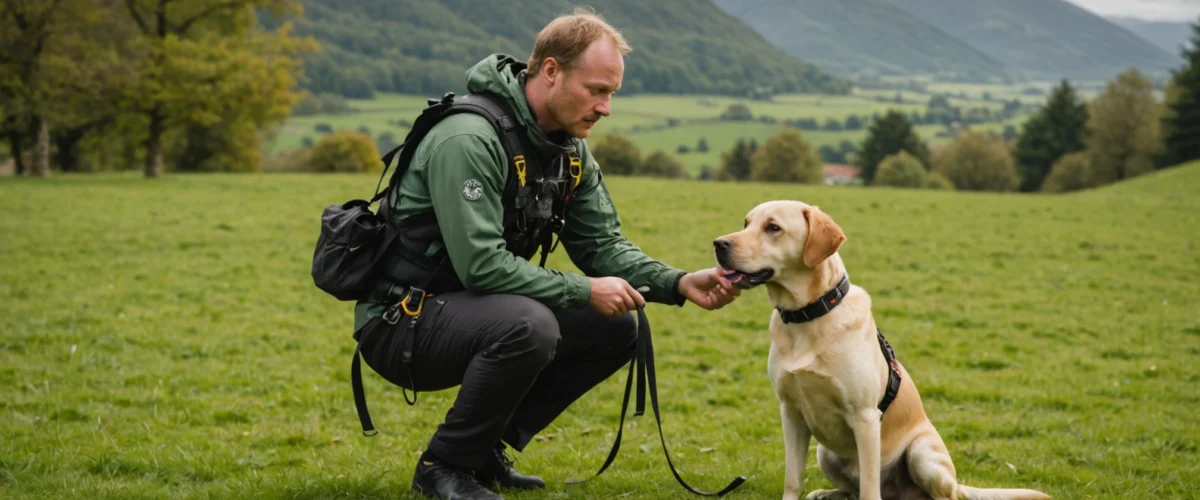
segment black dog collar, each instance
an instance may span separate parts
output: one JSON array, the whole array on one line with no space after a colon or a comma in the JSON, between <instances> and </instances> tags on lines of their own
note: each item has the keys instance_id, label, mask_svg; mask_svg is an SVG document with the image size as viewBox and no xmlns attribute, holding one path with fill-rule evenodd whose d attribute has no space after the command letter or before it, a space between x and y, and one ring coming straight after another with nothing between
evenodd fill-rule
<instances>
[{"instance_id":1,"label":"black dog collar","mask_svg":"<svg viewBox=\"0 0 1200 500\"><path fill-rule=\"evenodd\" d=\"M850 286L848 275L844 275L838 285L814 302L798 310L787 310L779 309L782 320L786 323L800 323L813 320L826 314L840 303L842 298L849 292Z\"/></svg>"}]
</instances>

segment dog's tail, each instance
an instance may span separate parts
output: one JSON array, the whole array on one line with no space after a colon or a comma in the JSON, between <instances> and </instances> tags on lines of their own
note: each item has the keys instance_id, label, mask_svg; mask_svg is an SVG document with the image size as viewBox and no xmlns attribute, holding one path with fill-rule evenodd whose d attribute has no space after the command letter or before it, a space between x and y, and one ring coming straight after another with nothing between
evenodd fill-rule
<instances>
[{"instance_id":1,"label":"dog's tail","mask_svg":"<svg viewBox=\"0 0 1200 500\"><path fill-rule=\"evenodd\" d=\"M960 499L967 500L1043 500L1052 498L1042 492L1026 489L984 489L967 486L959 484L958 487L958 495Z\"/></svg>"}]
</instances>

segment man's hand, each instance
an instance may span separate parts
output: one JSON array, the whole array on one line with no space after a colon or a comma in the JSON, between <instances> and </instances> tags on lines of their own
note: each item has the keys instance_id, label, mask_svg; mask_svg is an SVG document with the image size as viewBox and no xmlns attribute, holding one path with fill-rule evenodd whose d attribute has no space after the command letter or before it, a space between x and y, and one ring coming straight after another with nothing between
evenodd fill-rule
<instances>
[{"instance_id":1,"label":"man's hand","mask_svg":"<svg viewBox=\"0 0 1200 500\"><path fill-rule=\"evenodd\" d=\"M590 278L590 291L589 306L600 313L613 317L618 317L628 312L636 310L638 306L645 304L644 298L624 279L616 277L605 277L601 278Z\"/></svg>"},{"instance_id":2,"label":"man's hand","mask_svg":"<svg viewBox=\"0 0 1200 500\"><path fill-rule=\"evenodd\" d=\"M679 280L678 292L695 304L707 310L719 309L730 303L741 294L741 290L735 287L728 279L724 278L719 268L711 268L686 274Z\"/></svg>"}]
</instances>

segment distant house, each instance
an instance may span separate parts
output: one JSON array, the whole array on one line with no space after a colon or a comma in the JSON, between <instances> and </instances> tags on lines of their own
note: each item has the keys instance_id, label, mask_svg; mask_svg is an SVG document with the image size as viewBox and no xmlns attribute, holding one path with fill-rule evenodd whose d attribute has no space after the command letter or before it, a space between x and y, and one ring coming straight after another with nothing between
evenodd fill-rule
<instances>
[{"instance_id":1,"label":"distant house","mask_svg":"<svg viewBox=\"0 0 1200 500\"><path fill-rule=\"evenodd\" d=\"M848 184L859 175L861 168L850 165L827 163L823 165L824 184L829 185L841 185Z\"/></svg>"}]
</instances>

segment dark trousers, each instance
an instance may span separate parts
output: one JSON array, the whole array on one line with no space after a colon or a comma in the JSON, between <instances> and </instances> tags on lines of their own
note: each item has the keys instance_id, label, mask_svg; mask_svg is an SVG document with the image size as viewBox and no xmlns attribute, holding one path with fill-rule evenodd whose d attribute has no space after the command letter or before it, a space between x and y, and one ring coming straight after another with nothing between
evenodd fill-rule
<instances>
[{"instance_id":1,"label":"dark trousers","mask_svg":"<svg viewBox=\"0 0 1200 500\"><path fill-rule=\"evenodd\" d=\"M399 328L375 327L361 347L369 367L394 384L418 391L435 391L461 385L457 398L429 442L429 451L450 464L479 469L501 440L519 451L579 397L630 362L636 350L636 320L631 313L615 319L588 309L552 310L529 297L503 294L486 295L458 292L428 298L414 332L411 385L400 370Z\"/></svg>"}]
</instances>

